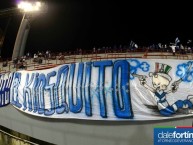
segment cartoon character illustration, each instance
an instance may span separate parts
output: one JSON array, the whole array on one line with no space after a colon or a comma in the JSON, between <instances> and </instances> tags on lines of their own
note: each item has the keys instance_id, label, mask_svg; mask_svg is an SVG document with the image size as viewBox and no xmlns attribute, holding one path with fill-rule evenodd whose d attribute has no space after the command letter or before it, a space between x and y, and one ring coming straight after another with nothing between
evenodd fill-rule
<instances>
[{"instance_id":1,"label":"cartoon character illustration","mask_svg":"<svg viewBox=\"0 0 193 145\"><path fill-rule=\"evenodd\" d=\"M157 107L160 113L165 116L169 116L173 114L174 114L181 109L187 110L187 108L192 109L193 107L193 95L189 95L186 100L177 100L174 104L170 105L167 100L167 94L171 93L175 93L179 87L179 85L183 80L183 78L181 78L171 84L171 89L168 90L168 86L169 86L172 80L171 76L168 74L172 67L166 64L158 63L156 63L155 66L155 72L151 72L149 73L149 77L152 77L152 85L154 86L149 86L146 81L147 77L147 76L135 74L132 74L133 76L138 78L140 82L140 84L153 93L154 93L155 98L157 103ZM190 65L185 75L188 75L188 72L191 67ZM192 113L191 110L188 110L188 113Z\"/></svg>"}]
</instances>

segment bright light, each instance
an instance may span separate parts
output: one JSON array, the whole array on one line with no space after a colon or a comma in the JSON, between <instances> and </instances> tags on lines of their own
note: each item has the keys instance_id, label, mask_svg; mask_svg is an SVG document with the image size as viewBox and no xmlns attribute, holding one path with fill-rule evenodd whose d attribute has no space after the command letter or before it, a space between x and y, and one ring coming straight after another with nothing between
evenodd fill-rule
<instances>
[{"instance_id":1,"label":"bright light","mask_svg":"<svg viewBox=\"0 0 193 145\"><path fill-rule=\"evenodd\" d=\"M42 5L41 2L37 2L31 3L32 2L22 1L24 2L20 2L18 5L18 8L24 11L25 12L34 12L39 11Z\"/></svg>"}]
</instances>

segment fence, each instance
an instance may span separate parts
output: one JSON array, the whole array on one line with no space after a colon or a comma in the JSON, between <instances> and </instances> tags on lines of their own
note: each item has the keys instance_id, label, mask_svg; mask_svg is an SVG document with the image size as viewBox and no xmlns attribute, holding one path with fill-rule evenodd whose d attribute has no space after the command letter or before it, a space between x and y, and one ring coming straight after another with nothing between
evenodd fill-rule
<instances>
[{"instance_id":1,"label":"fence","mask_svg":"<svg viewBox=\"0 0 193 145\"><path fill-rule=\"evenodd\" d=\"M165 52L150 52L147 48L145 52L143 48L143 51L139 50L140 51L126 52L121 52L117 51L114 53L110 53L106 51L103 52L99 51L91 52L93 51L83 51L81 54L69 53L52 54L49 58L45 57L39 57L35 59L33 58L29 58L25 60L25 63L22 63L22 68L20 63L14 64L15 63L11 60L7 62L6 66L2 63L0 63L1 66L2 64L2 67L0 67L0 74L7 73L20 70L23 69L31 71L32 70L39 70L46 69L54 67L58 65L71 63L80 62L95 61L99 61L111 59L122 59L135 58L154 59L187 59L193 59L193 55L191 54L180 54L172 55L171 53Z\"/></svg>"}]
</instances>

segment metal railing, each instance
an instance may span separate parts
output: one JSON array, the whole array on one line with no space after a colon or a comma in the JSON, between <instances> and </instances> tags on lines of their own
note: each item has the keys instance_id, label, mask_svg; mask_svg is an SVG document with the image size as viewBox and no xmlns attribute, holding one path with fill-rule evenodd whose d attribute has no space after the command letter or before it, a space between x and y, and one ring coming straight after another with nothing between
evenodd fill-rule
<instances>
[{"instance_id":1,"label":"metal railing","mask_svg":"<svg viewBox=\"0 0 193 145\"><path fill-rule=\"evenodd\" d=\"M39 145L39 144L29 141L25 139L20 138L4 131L2 130L0 130L0 144L5 145L17 145L15 144L20 145L25 145L23 144L28 145Z\"/></svg>"},{"instance_id":2,"label":"metal railing","mask_svg":"<svg viewBox=\"0 0 193 145\"><path fill-rule=\"evenodd\" d=\"M185 60L193 58L193 55L191 54L186 55L182 54L176 54L175 56L168 52L158 52L156 55L156 52L149 52L147 48L145 52L138 51L132 52L118 52L110 53L106 51L104 53L98 52L86 51L82 52L82 54L71 53L69 54L64 53L59 55L57 54L52 54L51 57L48 58L44 57L40 57L37 59L41 59L41 62L37 61L36 62L34 58L30 58L26 59L26 61L24 65L24 68L20 68L20 64L19 63L14 65L14 63L15 62L11 61L8 62L6 67L0 67L0 72L1 74L11 72L17 71L23 69L31 71L32 70L37 70L46 69L54 67L58 65L65 64L80 62L95 61L99 61L113 59L119 59L138 58L151 59L155 57L155 58L166 59L185 59Z\"/></svg>"}]
</instances>

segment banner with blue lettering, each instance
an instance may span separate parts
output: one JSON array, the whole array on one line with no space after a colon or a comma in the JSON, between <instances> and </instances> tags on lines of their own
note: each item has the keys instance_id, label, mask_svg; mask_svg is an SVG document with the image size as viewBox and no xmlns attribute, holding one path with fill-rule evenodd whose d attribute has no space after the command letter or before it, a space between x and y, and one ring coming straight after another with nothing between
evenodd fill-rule
<instances>
[{"instance_id":1,"label":"banner with blue lettering","mask_svg":"<svg viewBox=\"0 0 193 145\"><path fill-rule=\"evenodd\" d=\"M13 74L14 73L9 73L5 74L0 74L0 107L2 107L8 105L10 102L10 88L12 84Z\"/></svg>"},{"instance_id":2,"label":"banner with blue lettering","mask_svg":"<svg viewBox=\"0 0 193 145\"><path fill-rule=\"evenodd\" d=\"M193 84L193 61L183 60L165 60L129 59L127 60L112 60L89 62L62 65L51 69L32 71L19 71L14 73L10 93L11 104L18 109L24 112L37 116L53 118L71 118L97 120L156 120L192 116L193 114L193 94L192 90Z\"/></svg>"}]
</instances>

